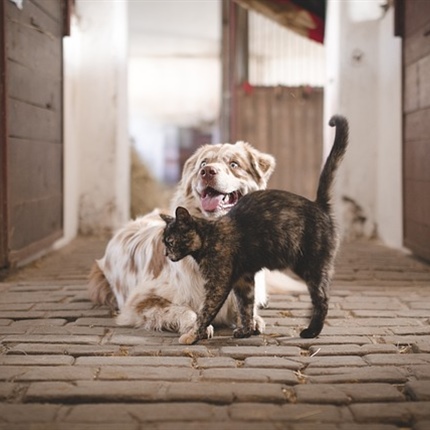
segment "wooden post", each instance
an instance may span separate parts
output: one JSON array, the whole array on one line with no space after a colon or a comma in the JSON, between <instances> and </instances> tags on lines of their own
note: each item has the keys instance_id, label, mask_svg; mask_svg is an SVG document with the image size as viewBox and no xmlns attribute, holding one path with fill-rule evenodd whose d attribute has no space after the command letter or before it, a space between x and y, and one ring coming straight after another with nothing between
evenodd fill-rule
<instances>
[{"instance_id":1,"label":"wooden post","mask_svg":"<svg viewBox=\"0 0 430 430\"><path fill-rule=\"evenodd\" d=\"M229 142L237 138L236 133L236 124L237 102L236 92L237 86L248 79L248 14L246 10L239 6L233 0L222 0L222 37L221 50L222 72L222 91L221 104L220 127L221 140L224 142Z\"/></svg>"}]
</instances>

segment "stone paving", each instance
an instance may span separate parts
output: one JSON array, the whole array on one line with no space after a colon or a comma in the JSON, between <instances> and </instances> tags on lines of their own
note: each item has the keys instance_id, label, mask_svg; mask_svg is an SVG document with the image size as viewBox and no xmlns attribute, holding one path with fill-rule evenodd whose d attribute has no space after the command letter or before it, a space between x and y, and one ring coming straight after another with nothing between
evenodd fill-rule
<instances>
[{"instance_id":1,"label":"stone paving","mask_svg":"<svg viewBox=\"0 0 430 430\"><path fill-rule=\"evenodd\" d=\"M148 332L138 329L116 327L108 309L91 305L86 296L86 277L93 258L102 256L105 240L80 237L67 247L8 277L0 286L0 430L42 429L135 430L217 429L358 430L430 429L430 267L406 254L386 248L374 242L359 242L342 246L339 257L328 319L322 334L317 339L303 340L297 335L307 321L310 303L307 293L294 292L271 297L269 307L261 312L268 326L265 335L242 340L231 339L231 329L216 330L216 337L193 346L179 346L177 334Z\"/></svg>"}]
</instances>

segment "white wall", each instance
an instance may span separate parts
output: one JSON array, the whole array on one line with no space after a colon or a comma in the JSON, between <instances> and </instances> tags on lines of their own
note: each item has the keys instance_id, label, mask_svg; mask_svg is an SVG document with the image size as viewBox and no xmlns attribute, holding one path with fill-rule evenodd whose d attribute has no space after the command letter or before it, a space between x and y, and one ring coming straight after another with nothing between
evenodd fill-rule
<instances>
[{"instance_id":1,"label":"white wall","mask_svg":"<svg viewBox=\"0 0 430 430\"><path fill-rule=\"evenodd\" d=\"M394 36L394 24L393 9L391 8L380 24L379 31L379 96L378 111L379 124L378 133L377 178L378 190L377 209L378 231L380 238L388 245L399 248L403 246L403 198L402 175L402 82L401 39Z\"/></svg>"},{"instance_id":2,"label":"white wall","mask_svg":"<svg viewBox=\"0 0 430 430\"><path fill-rule=\"evenodd\" d=\"M350 145L338 177L336 188L338 202L337 207L342 207L341 196L352 198L362 208L367 219L362 231L365 236L371 236L375 231L386 244L397 247L402 247L401 168L401 48L400 41L394 37L392 7L383 18L376 20L352 21L351 5L361 0L351 0L343 1L331 0L328 4L328 16L326 41L327 63L327 82L325 98L325 125L332 113L340 113L348 117L350 124ZM332 131L325 127L325 154L332 143ZM339 211L338 217L345 228L345 211Z\"/></svg>"},{"instance_id":3,"label":"white wall","mask_svg":"<svg viewBox=\"0 0 430 430\"><path fill-rule=\"evenodd\" d=\"M79 212L80 180L79 182L80 163L79 156L80 156L77 124L78 126L77 117L76 95L78 83L77 79L79 72L79 44L76 38L79 30L75 19L72 17L71 33L74 37L65 37L63 40L63 101L63 133L64 137L63 148L63 214L63 238L58 241L54 244L54 248L60 248L72 240L78 234L79 228Z\"/></svg>"},{"instance_id":4,"label":"white wall","mask_svg":"<svg viewBox=\"0 0 430 430\"><path fill-rule=\"evenodd\" d=\"M127 8L126 2L102 2L94 0L77 0L75 7L76 16L70 37L65 39L64 46L64 189L65 196L64 213L64 238L55 245L59 247L73 238L78 232L95 234L115 229L124 223L129 217L129 188L130 150L127 125Z\"/></svg>"}]
</instances>

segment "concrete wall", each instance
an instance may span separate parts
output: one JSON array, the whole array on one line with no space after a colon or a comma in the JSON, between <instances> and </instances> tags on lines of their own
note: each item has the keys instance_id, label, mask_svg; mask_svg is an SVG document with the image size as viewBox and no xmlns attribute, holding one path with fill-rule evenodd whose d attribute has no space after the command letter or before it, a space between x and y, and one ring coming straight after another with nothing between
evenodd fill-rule
<instances>
[{"instance_id":1,"label":"concrete wall","mask_svg":"<svg viewBox=\"0 0 430 430\"><path fill-rule=\"evenodd\" d=\"M359 0L338 1L332 0L328 4L328 16L326 41L327 65L327 78L325 108L325 124L333 113L343 113L350 121L350 147L339 174L336 187L338 214L345 234L353 236L367 236L378 235L386 244L396 247L402 247L401 130L401 41L394 37L392 8L380 19L354 21L351 5ZM325 132L325 153L327 154L332 142L333 132L326 127ZM367 219L362 224L358 219L362 214ZM341 201L344 196L351 200L347 202Z\"/></svg>"},{"instance_id":2,"label":"concrete wall","mask_svg":"<svg viewBox=\"0 0 430 430\"><path fill-rule=\"evenodd\" d=\"M127 126L127 7L125 2L101 2L76 0L76 14L72 28L72 34L64 41L64 109L64 187L65 193L64 216L64 238L56 246L60 246L72 239L79 231L83 233L98 233L115 229L124 223L129 217L129 189L130 149Z\"/></svg>"}]
</instances>

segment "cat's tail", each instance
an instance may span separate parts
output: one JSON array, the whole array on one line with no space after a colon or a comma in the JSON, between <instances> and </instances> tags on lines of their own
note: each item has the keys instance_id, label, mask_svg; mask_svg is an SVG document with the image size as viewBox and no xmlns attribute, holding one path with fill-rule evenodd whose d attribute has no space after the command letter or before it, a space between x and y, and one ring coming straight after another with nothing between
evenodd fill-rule
<instances>
[{"instance_id":1,"label":"cat's tail","mask_svg":"<svg viewBox=\"0 0 430 430\"><path fill-rule=\"evenodd\" d=\"M329 120L329 125L336 128L336 132L334 142L332 148L321 173L317 193L316 201L324 210L328 211L330 207L331 192L335 174L342 160L347 148L349 128L347 119L340 115L335 115Z\"/></svg>"}]
</instances>

